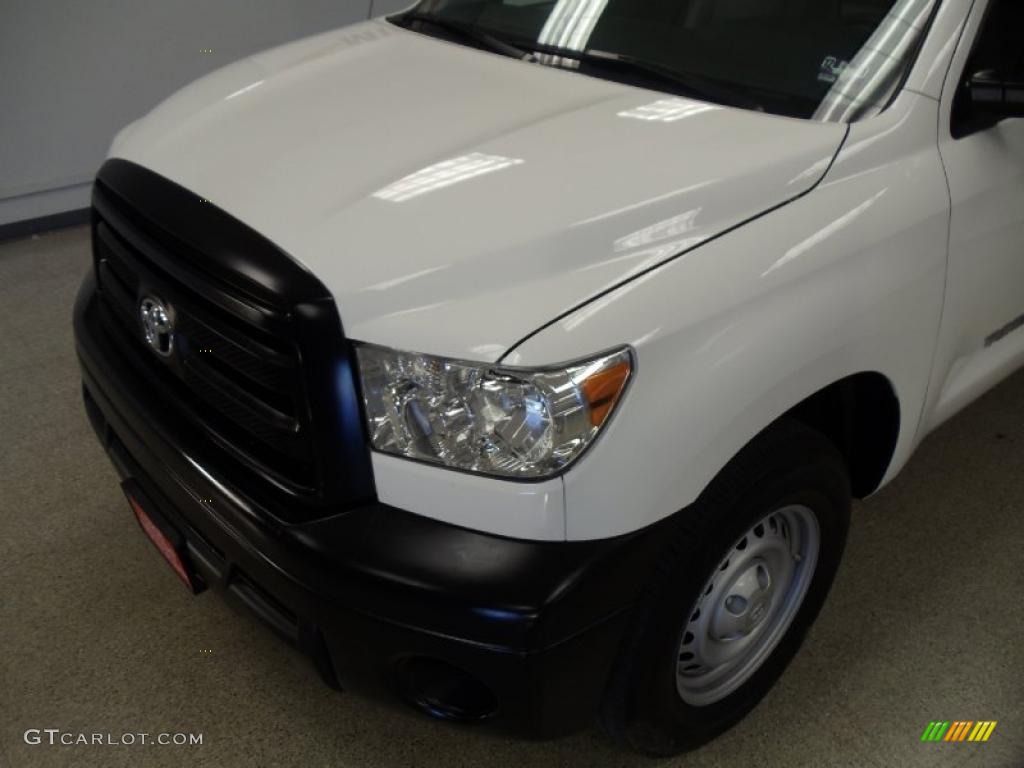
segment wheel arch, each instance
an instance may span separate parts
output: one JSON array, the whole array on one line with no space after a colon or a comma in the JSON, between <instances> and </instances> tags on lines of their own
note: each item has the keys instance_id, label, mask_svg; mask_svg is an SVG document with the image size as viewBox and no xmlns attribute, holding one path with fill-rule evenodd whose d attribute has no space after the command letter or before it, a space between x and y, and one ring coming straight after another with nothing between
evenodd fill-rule
<instances>
[{"instance_id":1,"label":"wheel arch","mask_svg":"<svg viewBox=\"0 0 1024 768\"><path fill-rule=\"evenodd\" d=\"M852 492L856 498L864 498L879 488L894 458L900 434L901 422L900 402L894 386L886 376L876 371L866 371L847 376L820 389L790 408L781 418L795 419L821 432L832 441L844 456L850 475Z\"/></svg>"}]
</instances>

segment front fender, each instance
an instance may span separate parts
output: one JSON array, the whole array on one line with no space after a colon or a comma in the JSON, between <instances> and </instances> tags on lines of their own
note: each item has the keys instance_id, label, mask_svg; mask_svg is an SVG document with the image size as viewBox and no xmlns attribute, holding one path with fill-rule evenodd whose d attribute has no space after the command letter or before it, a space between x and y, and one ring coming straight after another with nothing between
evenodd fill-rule
<instances>
[{"instance_id":1,"label":"front fender","mask_svg":"<svg viewBox=\"0 0 1024 768\"><path fill-rule=\"evenodd\" d=\"M931 368L944 291L949 200L935 139L936 103L906 91L886 113L852 127L850 137L822 184L806 195L648 273L557 320L513 350L504 360L515 365L538 365L629 342L637 350L637 371L629 392L598 442L564 477L568 540L616 536L648 525L690 504L746 443L790 408L836 381L863 371L879 372L889 380L900 402L901 421L897 449L886 480L905 462L914 445Z\"/></svg>"}]
</instances>

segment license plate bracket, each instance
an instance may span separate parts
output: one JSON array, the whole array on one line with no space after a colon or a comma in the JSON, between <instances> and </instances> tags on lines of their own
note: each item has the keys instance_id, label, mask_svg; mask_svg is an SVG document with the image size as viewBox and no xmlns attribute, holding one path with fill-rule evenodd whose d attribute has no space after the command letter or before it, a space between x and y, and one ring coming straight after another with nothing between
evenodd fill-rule
<instances>
[{"instance_id":1,"label":"license plate bracket","mask_svg":"<svg viewBox=\"0 0 1024 768\"><path fill-rule=\"evenodd\" d=\"M136 481L130 479L122 482L122 489L141 529L192 595L199 594L206 586L190 563L185 537L159 513L158 509L147 496Z\"/></svg>"}]
</instances>

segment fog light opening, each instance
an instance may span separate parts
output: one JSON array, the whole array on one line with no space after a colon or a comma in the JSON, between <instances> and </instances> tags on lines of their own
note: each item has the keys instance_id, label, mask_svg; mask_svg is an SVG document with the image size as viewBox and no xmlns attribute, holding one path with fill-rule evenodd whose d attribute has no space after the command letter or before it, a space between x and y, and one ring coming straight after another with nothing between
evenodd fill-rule
<instances>
[{"instance_id":1,"label":"fog light opening","mask_svg":"<svg viewBox=\"0 0 1024 768\"><path fill-rule=\"evenodd\" d=\"M404 689L404 695L417 709L435 718L464 723L479 722L492 717L498 710L497 699L488 687L468 673L444 661L425 657L413 657L403 662L399 668L399 679Z\"/></svg>"}]
</instances>

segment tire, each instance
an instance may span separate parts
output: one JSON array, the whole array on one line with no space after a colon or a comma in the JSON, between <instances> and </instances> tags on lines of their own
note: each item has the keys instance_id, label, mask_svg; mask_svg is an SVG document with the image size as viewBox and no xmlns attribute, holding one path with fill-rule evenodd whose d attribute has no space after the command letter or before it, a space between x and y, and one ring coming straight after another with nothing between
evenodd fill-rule
<instances>
[{"instance_id":1,"label":"tire","mask_svg":"<svg viewBox=\"0 0 1024 768\"><path fill-rule=\"evenodd\" d=\"M849 524L851 500L850 482L844 459L830 439L798 422L783 420L759 435L722 471L695 504L679 513L671 523L669 542L639 603L613 669L599 717L603 729L615 740L650 756L668 756L698 748L736 724L763 698L793 658L826 599L843 553ZM802 557L790 558L795 549Z\"/></svg>"}]
</instances>

